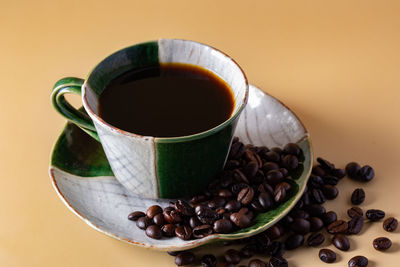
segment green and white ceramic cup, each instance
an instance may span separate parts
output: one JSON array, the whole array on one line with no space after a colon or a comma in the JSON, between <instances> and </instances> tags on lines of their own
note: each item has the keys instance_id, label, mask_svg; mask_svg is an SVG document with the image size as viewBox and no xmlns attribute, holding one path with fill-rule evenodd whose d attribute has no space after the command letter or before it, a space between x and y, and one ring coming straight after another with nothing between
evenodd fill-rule
<instances>
[{"instance_id":1,"label":"green and white ceramic cup","mask_svg":"<svg viewBox=\"0 0 400 267\"><path fill-rule=\"evenodd\" d=\"M120 183L135 194L147 198L174 198L193 195L203 189L223 168L238 119L247 102L248 96L248 83L245 75L239 66L227 55L209 46L192 41L175 39L161 39L157 41L142 43L125 48L114 53L103 60L89 73L86 80L70 77L59 80L54 86L51 98L54 106L58 112L101 143L114 174ZM110 81L129 70L158 64L172 62L196 65L211 71L228 83L232 90L235 100L235 104L233 113L228 120L213 128L203 132L187 136L163 138L148 136L143 136L121 130L105 122L99 115L98 104L100 95ZM72 107L63 96L67 93L81 94L85 113Z\"/></svg>"}]
</instances>

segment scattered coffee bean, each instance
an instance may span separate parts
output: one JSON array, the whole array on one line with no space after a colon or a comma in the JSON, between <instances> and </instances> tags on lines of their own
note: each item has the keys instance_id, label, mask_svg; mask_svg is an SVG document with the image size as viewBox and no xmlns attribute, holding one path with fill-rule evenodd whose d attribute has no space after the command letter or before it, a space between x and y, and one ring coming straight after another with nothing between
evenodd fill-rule
<instances>
[{"instance_id":1,"label":"scattered coffee bean","mask_svg":"<svg viewBox=\"0 0 400 267\"><path fill-rule=\"evenodd\" d=\"M340 179L344 177L345 175L345 170L337 168L336 168L332 170L331 173L334 176L339 178Z\"/></svg>"},{"instance_id":2,"label":"scattered coffee bean","mask_svg":"<svg viewBox=\"0 0 400 267\"><path fill-rule=\"evenodd\" d=\"M328 185L332 185L334 186L338 184L339 180L336 176L328 175L324 175L326 176L322 176L322 181L323 179L324 184Z\"/></svg>"},{"instance_id":3,"label":"scattered coffee bean","mask_svg":"<svg viewBox=\"0 0 400 267\"><path fill-rule=\"evenodd\" d=\"M309 214L310 216L315 217L322 217L326 212L325 208L323 206L316 204L312 204L308 206L307 206L306 210Z\"/></svg>"},{"instance_id":4,"label":"scattered coffee bean","mask_svg":"<svg viewBox=\"0 0 400 267\"><path fill-rule=\"evenodd\" d=\"M317 165L312 168L312 173L317 176L321 176L319 177L326 175L326 173L323 168L319 165Z\"/></svg>"},{"instance_id":5,"label":"scattered coffee bean","mask_svg":"<svg viewBox=\"0 0 400 267\"><path fill-rule=\"evenodd\" d=\"M365 193L363 189L362 188L358 188L354 190L351 196L351 203L354 205L359 205L364 202L365 198Z\"/></svg>"},{"instance_id":6,"label":"scattered coffee bean","mask_svg":"<svg viewBox=\"0 0 400 267\"><path fill-rule=\"evenodd\" d=\"M396 230L398 225L398 221L397 219L393 217L390 217L386 219L385 220L383 223L383 227L386 231L391 232L395 231Z\"/></svg>"},{"instance_id":7,"label":"scattered coffee bean","mask_svg":"<svg viewBox=\"0 0 400 267\"><path fill-rule=\"evenodd\" d=\"M236 264L240 262L241 261L240 252L234 249L230 249L225 252L224 257L226 261L226 262Z\"/></svg>"},{"instance_id":8,"label":"scattered coffee bean","mask_svg":"<svg viewBox=\"0 0 400 267\"><path fill-rule=\"evenodd\" d=\"M240 250L240 254L242 258L249 258L255 255L256 253L257 248L255 243L251 243L246 245Z\"/></svg>"},{"instance_id":9,"label":"scattered coffee bean","mask_svg":"<svg viewBox=\"0 0 400 267\"><path fill-rule=\"evenodd\" d=\"M175 264L178 266L182 266L190 264L194 262L195 260L195 255L191 252L185 251L178 254L175 259Z\"/></svg>"},{"instance_id":10,"label":"scattered coffee bean","mask_svg":"<svg viewBox=\"0 0 400 267\"><path fill-rule=\"evenodd\" d=\"M141 217L137 219L136 223L137 227L143 230L146 230L147 227L153 224L152 220L147 217Z\"/></svg>"},{"instance_id":11,"label":"scattered coffee bean","mask_svg":"<svg viewBox=\"0 0 400 267\"><path fill-rule=\"evenodd\" d=\"M324 223L325 226L328 226L337 220L337 215L334 211L330 211L322 215L322 219Z\"/></svg>"},{"instance_id":12,"label":"scattered coffee bean","mask_svg":"<svg viewBox=\"0 0 400 267\"><path fill-rule=\"evenodd\" d=\"M200 263L205 267L215 267L217 264L217 260L215 256L211 254L207 254L205 255L201 258Z\"/></svg>"},{"instance_id":13,"label":"scattered coffee bean","mask_svg":"<svg viewBox=\"0 0 400 267\"><path fill-rule=\"evenodd\" d=\"M333 251L329 249L321 249L319 252L319 257L321 260L322 261L326 263L332 263L336 261L336 253Z\"/></svg>"},{"instance_id":14,"label":"scattered coffee bean","mask_svg":"<svg viewBox=\"0 0 400 267\"><path fill-rule=\"evenodd\" d=\"M364 220L363 217L359 216L354 216L348 223L348 224L347 234L356 234L360 233L362 229L364 224Z\"/></svg>"},{"instance_id":15,"label":"scattered coffee bean","mask_svg":"<svg viewBox=\"0 0 400 267\"><path fill-rule=\"evenodd\" d=\"M274 240L279 238L280 236L281 238L282 233L281 229L278 225L274 225L272 226L265 231L270 240Z\"/></svg>"},{"instance_id":16,"label":"scattered coffee bean","mask_svg":"<svg viewBox=\"0 0 400 267\"><path fill-rule=\"evenodd\" d=\"M312 233L307 239L307 245L315 247L321 245L325 240L325 238L323 234L319 233Z\"/></svg>"},{"instance_id":17,"label":"scattered coffee bean","mask_svg":"<svg viewBox=\"0 0 400 267\"><path fill-rule=\"evenodd\" d=\"M184 226L180 226L176 227L175 231L175 235L181 239L184 240L189 240L192 236L192 231L190 227L186 225L182 225Z\"/></svg>"},{"instance_id":18,"label":"scattered coffee bean","mask_svg":"<svg viewBox=\"0 0 400 267\"><path fill-rule=\"evenodd\" d=\"M392 244L391 240L388 238L384 237L380 237L373 240L373 246L376 250L383 251L384 251L390 248Z\"/></svg>"},{"instance_id":19,"label":"scattered coffee bean","mask_svg":"<svg viewBox=\"0 0 400 267\"><path fill-rule=\"evenodd\" d=\"M374 170L371 166L367 165L365 165L359 170L358 175L360 180L364 182L368 182L373 179L375 175Z\"/></svg>"},{"instance_id":20,"label":"scattered coffee bean","mask_svg":"<svg viewBox=\"0 0 400 267\"><path fill-rule=\"evenodd\" d=\"M167 251L167 255L168 254L171 256L176 256L180 253L184 251Z\"/></svg>"},{"instance_id":21,"label":"scattered coffee bean","mask_svg":"<svg viewBox=\"0 0 400 267\"><path fill-rule=\"evenodd\" d=\"M163 212L163 209L158 205L153 205L148 208L146 212L146 216L150 219L151 219L156 215Z\"/></svg>"},{"instance_id":22,"label":"scattered coffee bean","mask_svg":"<svg viewBox=\"0 0 400 267\"><path fill-rule=\"evenodd\" d=\"M313 232L319 231L319 230L323 228L324 224L322 220L320 218L316 217L312 217L309 219L310 225L310 231Z\"/></svg>"},{"instance_id":23,"label":"scattered coffee bean","mask_svg":"<svg viewBox=\"0 0 400 267\"><path fill-rule=\"evenodd\" d=\"M320 204L321 204L325 203L326 199L325 195L323 193L320 189L312 189L311 194L312 197L315 203Z\"/></svg>"},{"instance_id":24,"label":"scattered coffee bean","mask_svg":"<svg viewBox=\"0 0 400 267\"><path fill-rule=\"evenodd\" d=\"M347 210L348 217L352 218L356 216L363 217L363 210L361 208L357 207L353 207Z\"/></svg>"},{"instance_id":25,"label":"scattered coffee bean","mask_svg":"<svg viewBox=\"0 0 400 267\"><path fill-rule=\"evenodd\" d=\"M324 170L324 171L328 171L329 172L335 169L335 168L334 164L333 164L326 160L320 157L318 157L317 160L318 162Z\"/></svg>"},{"instance_id":26,"label":"scattered coffee bean","mask_svg":"<svg viewBox=\"0 0 400 267\"><path fill-rule=\"evenodd\" d=\"M269 267L288 267L288 263L287 260L281 257L271 257L269 263Z\"/></svg>"},{"instance_id":27,"label":"scattered coffee bean","mask_svg":"<svg viewBox=\"0 0 400 267\"><path fill-rule=\"evenodd\" d=\"M327 226L327 229L328 233L333 234L346 233L348 228L348 223L346 221L340 220L338 220L334 222Z\"/></svg>"},{"instance_id":28,"label":"scattered coffee bean","mask_svg":"<svg viewBox=\"0 0 400 267\"><path fill-rule=\"evenodd\" d=\"M341 234L335 234L333 238L332 239L332 244L337 248L343 251L348 251L350 247L350 243L348 239L345 235Z\"/></svg>"},{"instance_id":29,"label":"scattered coffee bean","mask_svg":"<svg viewBox=\"0 0 400 267\"><path fill-rule=\"evenodd\" d=\"M250 261L248 265L248 267L267 267L266 263L258 259L254 259Z\"/></svg>"},{"instance_id":30,"label":"scattered coffee bean","mask_svg":"<svg viewBox=\"0 0 400 267\"><path fill-rule=\"evenodd\" d=\"M355 256L349 260L348 265L350 267L366 267L368 264L368 259L366 257L362 256Z\"/></svg>"},{"instance_id":31,"label":"scattered coffee bean","mask_svg":"<svg viewBox=\"0 0 400 267\"><path fill-rule=\"evenodd\" d=\"M148 237L155 239L161 239L162 237L162 232L160 226L156 225L151 225L146 228L145 232Z\"/></svg>"},{"instance_id":32,"label":"scattered coffee bean","mask_svg":"<svg viewBox=\"0 0 400 267\"><path fill-rule=\"evenodd\" d=\"M144 217L145 215L145 213L140 211L135 211L133 212L128 215L128 219L132 221L137 221L140 217Z\"/></svg>"},{"instance_id":33,"label":"scattered coffee bean","mask_svg":"<svg viewBox=\"0 0 400 267\"><path fill-rule=\"evenodd\" d=\"M326 198L327 199L331 200L335 199L338 195L339 191L338 190L335 186L331 185L325 185L321 188L322 192Z\"/></svg>"},{"instance_id":34,"label":"scattered coffee bean","mask_svg":"<svg viewBox=\"0 0 400 267\"><path fill-rule=\"evenodd\" d=\"M371 209L366 211L366 215L367 219L371 220L372 221L378 221L385 217L385 212L381 210L375 209Z\"/></svg>"},{"instance_id":35,"label":"scattered coffee bean","mask_svg":"<svg viewBox=\"0 0 400 267\"><path fill-rule=\"evenodd\" d=\"M361 168L361 167L358 163L354 162L351 162L347 164L345 169L346 173L349 177L349 178L358 180L358 174Z\"/></svg>"},{"instance_id":36,"label":"scattered coffee bean","mask_svg":"<svg viewBox=\"0 0 400 267\"><path fill-rule=\"evenodd\" d=\"M324 183L323 179L319 176L312 174L311 173L309 180L308 179L308 184L310 187L317 188L322 188L325 183Z\"/></svg>"},{"instance_id":37,"label":"scattered coffee bean","mask_svg":"<svg viewBox=\"0 0 400 267\"><path fill-rule=\"evenodd\" d=\"M285 247L283 243L279 241L274 241L268 246L267 251L268 255L275 257L282 257L285 252Z\"/></svg>"},{"instance_id":38,"label":"scattered coffee bean","mask_svg":"<svg viewBox=\"0 0 400 267\"><path fill-rule=\"evenodd\" d=\"M304 236L300 234L292 234L286 239L285 244L285 248L288 250L292 250L297 248L303 245L304 241Z\"/></svg>"}]
</instances>

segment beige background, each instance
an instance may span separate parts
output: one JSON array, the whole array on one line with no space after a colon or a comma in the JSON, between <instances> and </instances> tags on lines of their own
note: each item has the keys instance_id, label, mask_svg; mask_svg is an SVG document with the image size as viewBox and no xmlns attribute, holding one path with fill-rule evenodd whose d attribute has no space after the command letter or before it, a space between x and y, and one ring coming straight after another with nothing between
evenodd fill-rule
<instances>
[{"instance_id":1,"label":"beige background","mask_svg":"<svg viewBox=\"0 0 400 267\"><path fill-rule=\"evenodd\" d=\"M297 113L311 133L316 154L328 158L342 168L349 160L372 165L376 171L376 179L362 187L368 192L364 208L381 208L400 219L400 163L400 51L400 1L394 1L214 1L119 1L82 0L58 1L43 0L31 1L10 1L0 0L0 71L1 83L0 112L0 167L1 171L0 188L0 266L145 266L173 266L173 258L163 253L142 249L110 238L92 229L67 209L57 196L50 183L47 171L51 148L66 121L51 108L49 97L52 86L58 78L65 76L84 77L97 62L115 50L139 42L165 37L173 37L191 39L213 45L235 58L246 72L250 81L281 100ZM340 253L339 261L331 266L344 266L350 257L359 254L367 255L373 263L368 266L400 266L400 230L390 234L383 231L381 223L367 224L361 236L351 237L351 251ZM318 249L307 248L286 254L291 266L323 266L317 256ZM349 193L359 184L346 180L340 186L340 196L337 201L326 204L344 216L349 203ZM375 251L371 244L374 238L381 235L390 237L395 242L391 250L384 253Z\"/></svg>"}]
</instances>

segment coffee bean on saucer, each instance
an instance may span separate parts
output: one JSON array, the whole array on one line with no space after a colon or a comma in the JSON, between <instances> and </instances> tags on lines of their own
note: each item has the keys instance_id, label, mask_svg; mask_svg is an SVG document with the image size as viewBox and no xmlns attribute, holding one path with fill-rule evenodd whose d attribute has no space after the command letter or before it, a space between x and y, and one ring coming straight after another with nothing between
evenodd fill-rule
<instances>
[{"instance_id":1,"label":"coffee bean on saucer","mask_svg":"<svg viewBox=\"0 0 400 267\"><path fill-rule=\"evenodd\" d=\"M285 155L282 159L282 166L287 169L290 170L295 170L298 166L299 162L297 157L295 155L287 154L289 155Z\"/></svg>"},{"instance_id":2,"label":"coffee bean on saucer","mask_svg":"<svg viewBox=\"0 0 400 267\"><path fill-rule=\"evenodd\" d=\"M288 267L288 263L287 260L281 257L271 257L269 263L269 267Z\"/></svg>"},{"instance_id":3,"label":"coffee bean on saucer","mask_svg":"<svg viewBox=\"0 0 400 267\"><path fill-rule=\"evenodd\" d=\"M283 149L283 153L288 154L294 155L295 156L299 156L301 152L301 150L299 146L297 144L293 143L289 143L285 145Z\"/></svg>"},{"instance_id":4,"label":"coffee bean on saucer","mask_svg":"<svg viewBox=\"0 0 400 267\"><path fill-rule=\"evenodd\" d=\"M267 192L263 192L259 194L257 199L258 201L258 202L262 208L262 209L266 211L272 208L274 203L273 204L273 199L271 194Z\"/></svg>"},{"instance_id":5,"label":"coffee bean on saucer","mask_svg":"<svg viewBox=\"0 0 400 267\"><path fill-rule=\"evenodd\" d=\"M366 211L366 215L367 219L371 220L372 221L378 221L383 218L385 217L385 212L381 210L375 209L371 209Z\"/></svg>"},{"instance_id":6,"label":"coffee bean on saucer","mask_svg":"<svg viewBox=\"0 0 400 267\"><path fill-rule=\"evenodd\" d=\"M250 261L248 265L248 267L267 267L266 263L258 259L254 259Z\"/></svg>"},{"instance_id":7,"label":"coffee bean on saucer","mask_svg":"<svg viewBox=\"0 0 400 267\"><path fill-rule=\"evenodd\" d=\"M156 225L151 225L147 227L145 232L147 236L152 238L155 239L161 239L162 237L162 232L160 226Z\"/></svg>"},{"instance_id":8,"label":"coffee bean on saucer","mask_svg":"<svg viewBox=\"0 0 400 267\"><path fill-rule=\"evenodd\" d=\"M373 240L373 246L375 249L380 251L384 251L390 248L392 244L391 240L389 238L383 237L379 237Z\"/></svg>"},{"instance_id":9,"label":"coffee bean on saucer","mask_svg":"<svg viewBox=\"0 0 400 267\"><path fill-rule=\"evenodd\" d=\"M146 216L150 219L151 219L156 215L160 213L163 213L163 209L158 205L152 205L154 206L150 206L146 211Z\"/></svg>"},{"instance_id":10,"label":"coffee bean on saucer","mask_svg":"<svg viewBox=\"0 0 400 267\"><path fill-rule=\"evenodd\" d=\"M337 220L337 214L333 211L330 211L326 212L326 213L322 215L322 219L324 223L325 226L328 226Z\"/></svg>"},{"instance_id":11,"label":"coffee bean on saucer","mask_svg":"<svg viewBox=\"0 0 400 267\"><path fill-rule=\"evenodd\" d=\"M292 250L297 248L303 245L304 241L304 236L300 234L292 234L286 239L285 244L285 248L289 250Z\"/></svg>"},{"instance_id":12,"label":"coffee bean on saucer","mask_svg":"<svg viewBox=\"0 0 400 267\"><path fill-rule=\"evenodd\" d=\"M332 263L336 261L336 253L333 251L329 249L321 249L319 252L319 257L321 260L322 261L326 263Z\"/></svg>"},{"instance_id":13,"label":"coffee bean on saucer","mask_svg":"<svg viewBox=\"0 0 400 267\"><path fill-rule=\"evenodd\" d=\"M166 210L163 212L164 220L168 223L178 223L182 221L182 217L181 216L177 211L173 209L174 210Z\"/></svg>"},{"instance_id":14,"label":"coffee bean on saucer","mask_svg":"<svg viewBox=\"0 0 400 267\"><path fill-rule=\"evenodd\" d=\"M175 231L175 235L181 239L184 240L189 240L192 236L192 230L189 226L185 225L181 226L176 227Z\"/></svg>"},{"instance_id":15,"label":"coffee bean on saucer","mask_svg":"<svg viewBox=\"0 0 400 267\"><path fill-rule=\"evenodd\" d=\"M156 225L161 226L163 226L165 224L164 215L161 213L158 214L153 217L153 221Z\"/></svg>"},{"instance_id":16,"label":"coffee bean on saucer","mask_svg":"<svg viewBox=\"0 0 400 267\"><path fill-rule=\"evenodd\" d=\"M194 215L194 211L190 204L185 201L181 200L177 200L174 205L176 210L181 214L184 216L185 216L189 217Z\"/></svg>"},{"instance_id":17,"label":"coffee bean on saucer","mask_svg":"<svg viewBox=\"0 0 400 267\"><path fill-rule=\"evenodd\" d=\"M348 223L346 221L340 220L338 220L334 222L327 226L327 229L328 233L333 234L346 233L348 228Z\"/></svg>"},{"instance_id":18,"label":"coffee bean on saucer","mask_svg":"<svg viewBox=\"0 0 400 267\"><path fill-rule=\"evenodd\" d=\"M232 231L233 226L231 221L227 219L220 219L216 221L215 221L213 225L213 228L214 232L219 233L228 233Z\"/></svg>"},{"instance_id":19,"label":"coffee bean on saucer","mask_svg":"<svg viewBox=\"0 0 400 267\"><path fill-rule=\"evenodd\" d=\"M277 170L271 170L266 173L265 178L268 184L275 185L283 181L284 177L281 171L279 169Z\"/></svg>"},{"instance_id":20,"label":"coffee bean on saucer","mask_svg":"<svg viewBox=\"0 0 400 267\"><path fill-rule=\"evenodd\" d=\"M240 262L241 261L240 252L234 249L230 249L225 252L224 257L226 261L226 262L236 264Z\"/></svg>"},{"instance_id":21,"label":"coffee bean on saucer","mask_svg":"<svg viewBox=\"0 0 400 267\"><path fill-rule=\"evenodd\" d=\"M279 155L276 151L272 151L272 150L270 151L266 153L265 152L264 158L266 161L275 162L279 162L280 158L280 153Z\"/></svg>"},{"instance_id":22,"label":"coffee bean on saucer","mask_svg":"<svg viewBox=\"0 0 400 267\"><path fill-rule=\"evenodd\" d=\"M312 233L307 239L307 245L309 246L313 246L313 247L321 245L325 240L325 238L323 234L319 233Z\"/></svg>"},{"instance_id":23,"label":"coffee bean on saucer","mask_svg":"<svg viewBox=\"0 0 400 267\"><path fill-rule=\"evenodd\" d=\"M140 217L144 217L145 215L145 213L140 211L135 211L133 212L128 215L128 219L132 221L137 221Z\"/></svg>"},{"instance_id":24,"label":"coffee bean on saucer","mask_svg":"<svg viewBox=\"0 0 400 267\"><path fill-rule=\"evenodd\" d=\"M195 260L195 256L192 252L186 251L185 251L178 254L175 259L175 264L178 266L182 266L190 264L194 262Z\"/></svg>"},{"instance_id":25,"label":"coffee bean on saucer","mask_svg":"<svg viewBox=\"0 0 400 267\"><path fill-rule=\"evenodd\" d=\"M144 230L149 226L153 224L152 220L145 216L146 217L141 217L138 219L137 219L136 223L137 227L143 230Z\"/></svg>"},{"instance_id":26,"label":"coffee bean on saucer","mask_svg":"<svg viewBox=\"0 0 400 267\"><path fill-rule=\"evenodd\" d=\"M365 193L363 189L362 188L358 188L354 190L351 196L351 203L354 205L359 205L364 202L365 198Z\"/></svg>"},{"instance_id":27,"label":"coffee bean on saucer","mask_svg":"<svg viewBox=\"0 0 400 267\"><path fill-rule=\"evenodd\" d=\"M207 254L205 255L201 258L200 263L205 267L215 267L217 264L217 260L215 256L211 254Z\"/></svg>"},{"instance_id":28,"label":"coffee bean on saucer","mask_svg":"<svg viewBox=\"0 0 400 267\"><path fill-rule=\"evenodd\" d=\"M337 248L343 251L348 251L350 247L350 243L348 239L345 235L341 234L335 234L333 238L332 239L332 244Z\"/></svg>"},{"instance_id":29,"label":"coffee bean on saucer","mask_svg":"<svg viewBox=\"0 0 400 267\"><path fill-rule=\"evenodd\" d=\"M171 237L175 236L175 230L176 226L173 224L166 224L161 227L162 234L166 237Z\"/></svg>"},{"instance_id":30,"label":"coffee bean on saucer","mask_svg":"<svg viewBox=\"0 0 400 267\"><path fill-rule=\"evenodd\" d=\"M386 219L385 220L383 223L383 227L386 231L391 232L395 231L396 230L398 225L398 221L397 219L393 217L390 217Z\"/></svg>"},{"instance_id":31,"label":"coffee bean on saucer","mask_svg":"<svg viewBox=\"0 0 400 267\"><path fill-rule=\"evenodd\" d=\"M266 173L267 173L272 170L277 170L281 167L275 162L265 162L262 167L262 170Z\"/></svg>"},{"instance_id":32,"label":"coffee bean on saucer","mask_svg":"<svg viewBox=\"0 0 400 267\"><path fill-rule=\"evenodd\" d=\"M238 211L238 212L230 214L230 219L234 224L240 228L244 228L249 226L251 223L251 214L250 214L248 209L246 208L243 208Z\"/></svg>"},{"instance_id":33,"label":"coffee bean on saucer","mask_svg":"<svg viewBox=\"0 0 400 267\"><path fill-rule=\"evenodd\" d=\"M361 167L358 163L354 162L351 162L347 164L345 169L346 173L349 177L349 178L357 180L358 178L358 174L361 168Z\"/></svg>"},{"instance_id":34,"label":"coffee bean on saucer","mask_svg":"<svg viewBox=\"0 0 400 267\"><path fill-rule=\"evenodd\" d=\"M359 170L358 175L360 180L364 182L368 182L372 180L373 179L375 175L374 170L371 166L367 165L365 165Z\"/></svg>"},{"instance_id":35,"label":"coffee bean on saucer","mask_svg":"<svg viewBox=\"0 0 400 267\"><path fill-rule=\"evenodd\" d=\"M290 185L289 184L285 182L282 182L277 185L276 186L274 190L274 201L277 203L281 203L286 200L287 194L286 194L289 189L290 189Z\"/></svg>"},{"instance_id":36,"label":"coffee bean on saucer","mask_svg":"<svg viewBox=\"0 0 400 267\"><path fill-rule=\"evenodd\" d=\"M248 186L248 187L243 188L238 194L237 199L237 201L244 205L246 205L250 204L254 196L254 190L253 188Z\"/></svg>"},{"instance_id":37,"label":"coffee bean on saucer","mask_svg":"<svg viewBox=\"0 0 400 267\"><path fill-rule=\"evenodd\" d=\"M355 256L349 260L348 265L350 267L366 267L368 264L368 259L366 257L362 256Z\"/></svg>"},{"instance_id":38,"label":"coffee bean on saucer","mask_svg":"<svg viewBox=\"0 0 400 267\"><path fill-rule=\"evenodd\" d=\"M192 232L193 237L198 238L202 238L207 236L211 234L213 230L211 225L205 224L204 225L198 226L193 229Z\"/></svg>"},{"instance_id":39,"label":"coffee bean on saucer","mask_svg":"<svg viewBox=\"0 0 400 267\"><path fill-rule=\"evenodd\" d=\"M364 217L363 216L363 210L361 208L357 207L353 207L347 210L348 217L352 218L356 216Z\"/></svg>"},{"instance_id":40,"label":"coffee bean on saucer","mask_svg":"<svg viewBox=\"0 0 400 267\"><path fill-rule=\"evenodd\" d=\"M356 234L360 233L362 229L364 224L364 220L363 217L359 216L354 216L348 223L348 224L347 234Z\"/></svg>"}]
</instances>

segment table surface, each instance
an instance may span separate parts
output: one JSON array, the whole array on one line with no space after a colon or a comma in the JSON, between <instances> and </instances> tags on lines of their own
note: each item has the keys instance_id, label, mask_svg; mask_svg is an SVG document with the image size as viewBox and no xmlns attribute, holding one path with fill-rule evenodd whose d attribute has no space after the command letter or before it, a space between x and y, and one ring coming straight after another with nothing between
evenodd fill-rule
<instances>
[{"instance_id":1,"label":"table surface","mask_svg":"<svg viewBox=\"0 0 400 267\"><path fill-rule=\"evenodd\" d=\"M191 39L215 46L235 58L245 71L250 81L284 102L301 118L311 134L316 156L326 157L340 167L353 160L375 167L376 178L368 184L358 184L346 178L339 186L339 198L326 204L327 208L339 211L339 216L345 218L351 191L362 186L368 195L362 208L379 208L400 219L399 196L400 174L400 87L400 1L207 1L123 1L119 0L109 1L56 1L40 0L35 1L0 1L0 8L0 75L2 83L0 102L0 120L2 127L0 134L0 170L0 205L2 213L0 224L0 261L2 266L163 266L174 266L173 258L164 253L141 248L115 240L94 230L67 209L54 191L48 176L49 157L52 147L66 121L52 109L49 99L51 89L56 80L65 76L84 77L93 66L111 52L132 44L162 37ZM390 234L384 231L381 223L366 223L361 235L351 236L351 249L347 252L338 252L339 258L333 266L344 266L353 255L365 255L371 260L370 266L398 266L400 258L400 230ZM291 266L323 266L317 256L319 248L303 248L286 254ZM377 252L372 246L372 239L384 235L392 239L393 246L388 252ZM210 250L222 252L225 248L205 247L197 250L200 254Z\"/></svg>"}]
</instances>

